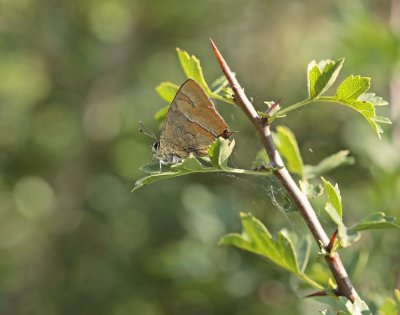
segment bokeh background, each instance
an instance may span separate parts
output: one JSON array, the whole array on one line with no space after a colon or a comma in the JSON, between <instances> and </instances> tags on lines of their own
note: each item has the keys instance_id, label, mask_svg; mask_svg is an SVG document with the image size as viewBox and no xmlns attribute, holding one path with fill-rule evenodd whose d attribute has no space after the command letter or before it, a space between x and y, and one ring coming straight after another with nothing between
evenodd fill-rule
<instances>
[{"instance_id":1,"label":"bokeh background","mask_svg":"<svg viewBox=\"0 0 400 315\"><path fill-rule=\"evenodd\" d=\"M183 48L201 59L206 78L210 83L221 74L210 49L208 38L212 36L249 94L261 109L263 101L284 98L283 107L306 97L306 66L312 59L347 57L341 77L356 74L373 77L372 90L390 101L391 107L384 108L378 113L398 120L400 104L399 1L313 1L221 0L217 1L155 0L146 1L124 0L0 0L0 314L31 315L93 314L104 315L204 315L315 314L324 306L301 298L305 295L294 278L268 262L234 249L217 246L218 239L227 232L240 232L239 211L251 211L263 221L273 233L284 227L298 233L304 233L304 226L276 182L229 176L188 176L154 184L131 194L134 182L144 175L138 168L152 160L151 139L138 132L138 122L142 121L158 135L160 126L154 119L154 113L165 105L153 90L159 82L168 80L180 84L185 80L176 56L175 47ZM341 186L346 221L350 224L373 211L384 211L391 215L400 215L400 136L395 124L388 127L381 142L366 122L355 112L340 106L321 104L304 108L282 121L296 133L305 162L311 164L342 149L349 149L356 160L356 165L343 167L329 174L328 178ZM382 303L382 295L390 295L399 282L398 231L364 233L362 241L342 254L356 287L371 304ZM238 131L232 164L239 167L249 167L260 145L251 125L237 108L224 104L216 104L233 129ZM309 271L323 276L325 266L317 258ZM333 230L328 220L323 220L328 232ZM319 212L323 208L323 200L315 204ZM271 196L280 203L280 208L271 201Z\"/></svg>"}]
</instances>

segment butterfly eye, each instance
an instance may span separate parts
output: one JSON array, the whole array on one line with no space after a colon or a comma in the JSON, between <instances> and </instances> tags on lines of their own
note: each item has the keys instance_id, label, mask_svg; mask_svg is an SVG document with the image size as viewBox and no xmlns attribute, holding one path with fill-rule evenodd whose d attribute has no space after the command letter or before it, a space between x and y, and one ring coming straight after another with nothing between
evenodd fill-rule
<instances>
[{"instance_id":1,"label":"butterfly eye","mask_svg":"<svg viewBox=\"0 0 400 315\"><path fill-rule=\"evenodd\" d=\"M158 153L160 148L160 141L156 141L156 142L152 144L152 149L153 153Z\"/></svg>"}]
</instances>

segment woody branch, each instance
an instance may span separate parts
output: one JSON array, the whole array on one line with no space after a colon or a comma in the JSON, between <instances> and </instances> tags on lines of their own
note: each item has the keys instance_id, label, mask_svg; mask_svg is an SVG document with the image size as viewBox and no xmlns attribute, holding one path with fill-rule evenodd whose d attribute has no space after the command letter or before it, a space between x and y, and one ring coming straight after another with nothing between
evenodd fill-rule
<instances>
[{"instance_id":1,"label":"woody branch","mask_svg":"<svg viewBox=\"0 0 400 315\"><path fill-rule=\"evenodd\" d=\"M357 294L349 278L338 253L330 253L330 241L307 197L300 189L286 168L279 153L276 149L272 137L269 122L259 116L253 105L247 97L235 76L229 67L213 41L211 39L211 44L216 57L234 93L234 99L251 121L256 129L262 141L272 165L276 169L274 173L296 205L318 245L330 254L326 255L326 261L337 283L337 294L346 297L354 303Z\"/></svg>"}]
</instances>

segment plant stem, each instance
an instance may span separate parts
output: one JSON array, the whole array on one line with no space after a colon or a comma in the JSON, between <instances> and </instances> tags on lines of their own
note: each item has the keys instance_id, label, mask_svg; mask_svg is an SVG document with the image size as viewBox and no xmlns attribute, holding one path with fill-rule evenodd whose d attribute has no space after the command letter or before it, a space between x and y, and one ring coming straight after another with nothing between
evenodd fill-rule
<instances>
[{"instance_id":1,"label":"plant stem","mask_svg":"<svg viewBox=\"0 0 400 315\"><path fill-rule=\"evenodd\" d=\"M235 76L228 66L218 49L211 39L211 44L214 52L223 72L228 80L235 95L235 101L241 108L251 121L259 134L270 160L271 164L275 169L274 174L279 180L286 190L289 195L297 206L307 225L315 239L318 245L326 251L329 245L329 239L307 197L300 189L286 168L279 153L276 149L272 138L269 121L261 118L244 92ZM346 297L353 303L358 295L353 286L343 265L338 253L334 252L333 254L325 256L326 261L329 266L338 286L338 294ZM291 106L291 111L295 105L298 108L307 104L311 100L307 100Z\"/></svg>"},{"instance_id":2,"label":"plant stem","mask_svg":"<svg viewBox=\"0 0 400 315\"><path fill-rule=\"evenodd\" d=\"M332 102L337 103L348 106L348 104L343 103L339 101L339 100L332 96L321 96L311 99L306 99L297 103L284 108L278 111L274 116L280 116L285 114L291 111L295 110L311 103L318 102Z\"/></svg>"},{"instance_id":3,"label":"plant stem","mask_svg":"<svg viewBox=\"0 0 400 315\"><path fill-rule=\"evenodd\" d=\"M278 111L275 115L281 115L286 114L286 113L304 106L316 100L312 99L306 99L297 103L284 108Z\"/></svg>"}]
</instances>

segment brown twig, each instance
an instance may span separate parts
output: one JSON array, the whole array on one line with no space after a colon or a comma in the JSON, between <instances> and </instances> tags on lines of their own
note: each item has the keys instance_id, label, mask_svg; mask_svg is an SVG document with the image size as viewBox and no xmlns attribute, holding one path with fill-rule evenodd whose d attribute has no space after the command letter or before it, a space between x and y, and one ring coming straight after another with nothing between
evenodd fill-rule
<instances>
[{"instance_id":1,"label":"brown twig","mask_svg":"<svg viewBox=\"0 0 400 315\"><path fill-rule=\"evenodd\" d=\"M269 121L261 118L244 92L234 74L230 69L212 39L210 39L213 50L222 70L230 84L235 96L235 101L241 108L251 121L256 129L264 145L272 166L275 168L274 174L279 180L296 205L319 246L328 252L327 250L330 241L308 199L298 186L287 170L278 151L276 149L272 138ZM339 294L345 296L354 303L357 294L350 280L337 252L330 255L326 255L326 260L336 281Z\"/></svg>"}]
</instances>

